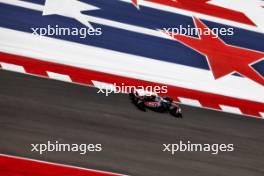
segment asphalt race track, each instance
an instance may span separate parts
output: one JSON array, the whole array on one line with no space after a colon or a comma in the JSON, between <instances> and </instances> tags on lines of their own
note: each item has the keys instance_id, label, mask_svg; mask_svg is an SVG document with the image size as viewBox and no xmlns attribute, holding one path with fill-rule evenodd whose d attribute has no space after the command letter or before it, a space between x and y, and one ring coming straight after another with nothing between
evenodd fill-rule
<instances>
[{"instance_id":1,"label":"asphalt race track","mask_svg":"<svg viewBox=\"0 0 264 176\"><path fill-rule=\"evenodd\" d=\"M221 176L264 176L264 120L255 119L208 110L183 106L184 119L175 119L168 114L161 114L153 112L141 112L129 101L127 95L116 94L107 97L101 94L97 94L97 89L41 78L4 71L0 71L0 153L20 156L54 162L132 175L153 176L158 175L204 176L208 175ZM74 152L52 152L41 155L35 152L31 152L31 143L45 143L49 140L58 140L63 143L101 143L104 151L97 153L88 153L84 155ZM194 143L233 143L235 148L235 152L224 152L214 155L207 152L178 152L173 156L166 152L162 152L164 143L178 143L180 139Z\"/></svg>"}]
</instances>

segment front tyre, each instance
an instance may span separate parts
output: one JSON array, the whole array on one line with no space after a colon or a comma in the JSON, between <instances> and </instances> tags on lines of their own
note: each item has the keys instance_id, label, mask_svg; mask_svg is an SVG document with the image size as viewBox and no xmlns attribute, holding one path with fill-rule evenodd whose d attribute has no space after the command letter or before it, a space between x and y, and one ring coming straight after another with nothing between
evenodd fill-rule
<instances>
[{"instance_id":1,"label":"front tyre","mask_svg":"<svg viewBox=\"0 0 264 176\"><path fill-rule=\"evenodd\" d=\"M137 105L138 108L143 111L147 111L146 110L145 106L144 101L139 100L136 105Z\"/></svg>"}]
</instances>

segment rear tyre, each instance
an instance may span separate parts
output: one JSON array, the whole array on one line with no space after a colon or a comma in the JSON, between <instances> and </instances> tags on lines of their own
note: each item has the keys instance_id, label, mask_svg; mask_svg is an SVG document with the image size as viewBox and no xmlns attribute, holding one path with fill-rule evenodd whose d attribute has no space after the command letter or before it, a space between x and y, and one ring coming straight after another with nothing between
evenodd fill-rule
<instances>
[{"instance_id":1,"label":"rear tyre","mask_svg":"<svg viewBox=\"0 0 264 176\"><path fill-rule=\"evenodd\" d=\"M170 97L164 97L162 98L170 102L173 102L173 99Z\"/></svg>"},{"instance_id":2,"label":"rear tyre","mask_svg":"<svg viewBox=\"0 0 264 176\"><path fill-rule=\"evenodd\" d=\"M169 113L173 116L177 118L183 118L182 114L179 112L178 111L178 107L172 106L169 108Z\"/></svg>"},{"instance_id":3,"label":"rear tyre","mask_svg":"<svg viewBox=\"0 0 264 176\"><path fill-rule=\"evenodd\" d=\"M134 93L129 93L129 97L132 101L133 100L135 96Z\"/></svg>"}]
</instances>

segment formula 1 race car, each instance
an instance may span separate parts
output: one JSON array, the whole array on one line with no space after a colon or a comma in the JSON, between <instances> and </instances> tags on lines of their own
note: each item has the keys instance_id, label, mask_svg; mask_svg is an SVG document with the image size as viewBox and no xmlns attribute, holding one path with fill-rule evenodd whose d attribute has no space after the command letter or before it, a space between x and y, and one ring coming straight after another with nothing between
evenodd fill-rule
<instances>
[{"instance_id":1,"label":"formula 1 race car","mask_svg":"<svg viewBox=\"0 0 264 176\"><path fill-rule=\"evenodd\" d=\"M158 112L168 112L173 116L177 118L181 118L183 117L182 115L181 108L174 102L172 98L168 97L161 97L156 94L151 92L147 92L143 90L132 90L129 94L129 96L131 100L140 110L145 111L148 109Z\"/></svg>"}]
</instances>

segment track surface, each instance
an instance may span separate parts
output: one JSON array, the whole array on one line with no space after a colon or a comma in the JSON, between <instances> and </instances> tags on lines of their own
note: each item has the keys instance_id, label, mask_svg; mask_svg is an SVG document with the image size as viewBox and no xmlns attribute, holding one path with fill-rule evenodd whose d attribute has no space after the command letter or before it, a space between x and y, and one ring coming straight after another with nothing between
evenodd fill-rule
<instances>
[{"instance_id":1,"label":"track surface","mask_svg":"<svg viewBox=\"0 0 264 176\"><path fill-rule=\"evenodd\" d=\"M97 89L50 80L4 71L0 71L0 153L8 154L61 163L133 175L188 175L201 175L228 176L232 175L247 176L264 176L264 120L253 119L224 113L183 106L185 119L174 119L170 115L151 112L141 112L129 102L127 95L112 95L108 97L96 93ZM102 143L104 152L84 155L72 152L53 152L43 155L31 152L30 143L45 143L49 140L58 140L63 143ZM236 151L221 153L214 155L204 152L179 152L172 156L168 153L162 151L162 143L178 143L181 140L189 140L193 143L233 143Z\"/></svg>"}]
</instances>

